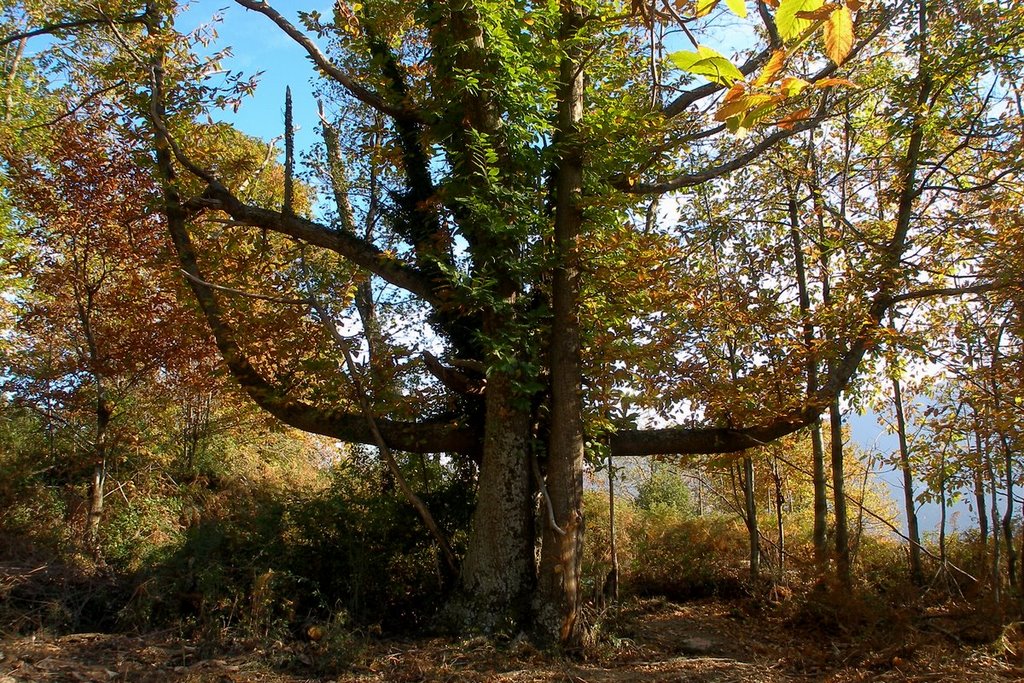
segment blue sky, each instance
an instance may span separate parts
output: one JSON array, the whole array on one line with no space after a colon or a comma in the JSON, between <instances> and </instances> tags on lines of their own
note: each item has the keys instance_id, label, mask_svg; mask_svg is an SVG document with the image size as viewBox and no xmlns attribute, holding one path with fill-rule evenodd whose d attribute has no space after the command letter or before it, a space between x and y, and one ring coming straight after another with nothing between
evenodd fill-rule
<instances>
[{"instance_id":1,"label":"blue sky","mask_svg":"<svg viewBox=\"0 0 1024 683\"><path fill-rule=\"evenodd\" d=\"M265 16L224 0L196 0L178 20L178 29L186 33L201 24L209 23L219 35L213 49L231 46L234 55L223 63L225 68L251 75L262 72L255 95L244 100L238 112L225 111L214 117L232 124L247 134L268 140L282 135L285 88L291 86L293 101L293 116L297 130L296 137L297 156L316 141L317 105L312 93L311 81L314 72L310 61L300 47L283 33ZM300 3L304 10L318 10L329 15L333 2L323 0ZM298 19L294 9L296 2L277 2L277 7L289 20L298 25ZM220 15L223 21L211 23L212 17Z\"/></svg>"}]
</instances>

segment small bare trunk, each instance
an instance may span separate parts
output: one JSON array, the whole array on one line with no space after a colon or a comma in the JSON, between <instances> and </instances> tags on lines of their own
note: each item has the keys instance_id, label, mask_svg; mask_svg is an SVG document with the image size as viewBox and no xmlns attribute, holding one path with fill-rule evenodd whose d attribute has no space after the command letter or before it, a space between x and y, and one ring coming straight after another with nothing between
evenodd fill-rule
<instances>
[{"instance_id":1,"label":"small bare trunk","mask_svg":"<svg viewBox=\"0 0 1024 683\"><path fill-rule=\"evenodd\" d=\"M88 511L84 534L84 542L87 549L95 555L99 554L99 528L103 517L105 497L105 482L107 471L107 449L108 429L112 414L112 408L101 383L97 382L98 387L96 409L97 427L95 445L95 457L92 476L88 488Z\"/></svg>"},{"instance_id":2,"label":"small bare trunk","mask_svg":"<svg viewBox=\"0 0 1024 683\"><path fill-rule=\"evenodd\" d=\"M744 457L742 463L742 484L744 496L744 514L746 525L748 530L750 574L752 579L756 580L760 573L760 548L756 501L754 494L754 466L752 458Z\"/></svg>"},{"instance_id":3,"label":"small bare trunk","mask_svg":"<svg viewBox=\"0 0 1024 683\"><path fill-rule=\"evenodd\" d=\"M775 499L775 508L777 529L778 545L778 576L781 581L785 573L785 562L786 542L783 511L784 513L785 497L781 467L779 460L776 457L773 461L772 473L774 485Z\"/></svg>"},{"instance_id":4,"label":"small bare trunk","mask_svg":"<svg viewBox=\"0 0 1024 683\"><path fill-rule=\"evenodd\" d=\"M830 423L835 529L835 548L838 579L843 586L850 586L852 579L851 574L847 506L845 494L844 453L842 427L842 419L838 395L832 402L830 408Z\"/></svg>"},{"instance_id":5,"label":"small bare trunk","mask_svg":"<svg viewBox=\"0 0 1024 683\"><path fill-rule=\"evenodd\" d=\"M611 453L609 452L607 459L609 499L609 535L611 567L602 591L604 599L608 602L618 602L618 578L619 568L616 535L615 512L615 492L614 479L615 475Z\"/></svg>"},{"instance_id":6,"label":"small bare trunk","mask_svg":"<svg viewBox=\"0 0 1024 683\"><path fill-rule=\"evenodd\" d=\"M893 378L892 383L900 458L900 467L902 474L904 490L904 505L908 528L910 566L912 580L917 585L922 585L924 579L922 567L920 535L916 509L913 474L911 466L901 386L898 379Z\"/></svg>"}]
</instances>

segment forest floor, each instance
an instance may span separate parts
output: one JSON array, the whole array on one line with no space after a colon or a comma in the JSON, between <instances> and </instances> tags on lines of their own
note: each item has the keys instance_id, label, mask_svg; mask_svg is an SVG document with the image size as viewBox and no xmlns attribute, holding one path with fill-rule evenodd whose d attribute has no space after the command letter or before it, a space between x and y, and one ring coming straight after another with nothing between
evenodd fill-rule
<instances>
[{"instance_id":1,"label":"forest floor","mask_svg":"<svg viewBox=\"0 0 1024 683\"><path fill-rule=\"evenodd\" d=\"M1024 680L1021 656L1024 631L1012 628L1001 632L966 605L947 605L939 609L890 614L886 619L873 622L851 615L757 605L748 600L706 599L680 604L654 599L634 599L603 615L594 642L578 657L553 656L539 651L522 638L499 644L485 639L457 640L441 638L404 639L329 633L319 641L259 642L227 639L216 646L183 639L166 632L138 635L113 634L35 635L0 639L0 683L56 681L207 682L211 683L333 681L464 681L608 683L630 681L698 681L716 683L814 681L848 682L861 681L979 682Z\"/></svg>"}]
</instances>

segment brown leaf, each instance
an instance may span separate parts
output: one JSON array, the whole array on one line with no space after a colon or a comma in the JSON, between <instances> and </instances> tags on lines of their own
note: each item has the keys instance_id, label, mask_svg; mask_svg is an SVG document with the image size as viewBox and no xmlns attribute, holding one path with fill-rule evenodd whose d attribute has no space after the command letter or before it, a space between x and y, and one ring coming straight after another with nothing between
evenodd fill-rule
<instances>
[{"instance_id":1,"label":"brown leaf","mask_svg":"<svg viewBox=\"0 0 1024 683\"><path fill-rule=\"evenodd\" d=\"M761 86L769 84L775 81L780 73L784 65L788 55L785 49L778 49L772 55L764 69L754 82L754 86Z\"/></svg>"},{"instance_id":2,"label":"brown leaf","mask_svg":"<svg viewBox=\"0 0 1024 683\"><path fill-rule=\"evenodd\" d=\"M777 122L778 127L787 130L791 130L796 124L809 118L811 112L810 108L804 108L789 114Z\"/></svg>"},{"instance_id":3,"label":"brown leaf","mask_svg":"<svg viewBox=\"0 0 1024 683\"><path fill-rule=\"evenodd\" d=\"M824 21L828 20L835 10L841 6L835 3L828 3L815 10L807 11L800 11L795 14L796 18L814 21Z\"/></svg>"}]
</instances>

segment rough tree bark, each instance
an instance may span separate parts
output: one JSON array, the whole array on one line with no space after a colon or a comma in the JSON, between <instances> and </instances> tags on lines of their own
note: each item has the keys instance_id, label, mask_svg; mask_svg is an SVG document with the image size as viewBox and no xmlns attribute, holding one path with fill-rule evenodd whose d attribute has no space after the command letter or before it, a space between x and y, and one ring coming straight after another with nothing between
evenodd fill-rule
<instances>
[{"instance_id":1,"label":"rough tree bark","mask_svg":"<svg viewBox=\"0 0 1024 683\"><path fill-rule=\"evenodd\" d=\"M580 581L584 529L582 507L584 449L582 410L582 378L579 331L579 258L577 241L582 227L583 155L578 130L584 112L584 70L582 64L583 47L577 35L584 21L583 9L571 0L563 0L561 5L563 53L558 91L558 113L557 144L560 150L556 179L556 202L554 228L554 261L550 355L551 389L551 420L546 482L554 519L549 519L544 528L538 576L538 591L535 603L535 626L543 639L569 646L578 645L584 629L580 613L582 599Z\"/></svg>"}]
</instances>

